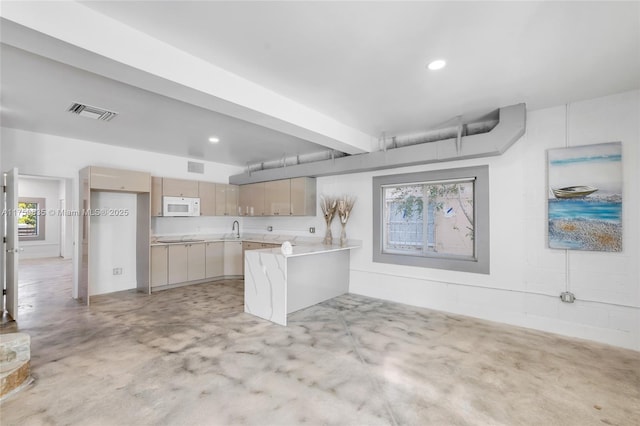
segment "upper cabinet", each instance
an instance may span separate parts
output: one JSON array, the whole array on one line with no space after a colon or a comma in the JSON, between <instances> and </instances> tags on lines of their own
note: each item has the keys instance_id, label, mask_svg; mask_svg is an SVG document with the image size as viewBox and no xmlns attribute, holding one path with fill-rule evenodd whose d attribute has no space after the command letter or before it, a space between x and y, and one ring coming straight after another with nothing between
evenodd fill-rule
<instances>
[{"instance_id":1,"label":"upper cabinet","mask_svg":"<svg viewBox=\"0 0 640 426\"><path fill-rule=\"evenodd\" d=\"M223 184L215 183L215 189L216 193L215 200L215 211L217 216L238 216L238 205L239 189L237 185Z\"/></svg>"},{"instance_id":2,"label":"upper cabinet","mask_svg":"<svg viewBox=\"0 0 640 426\"><path fill-rule=\"evenodd\" d=\"M163 178L163 188L162 192L163 196L190 197L199 197L199 181L190 180L167 178Z\"/></svg>"},{"instance_id":3,"label":"upper cabinet","mask_svg":"<svg viewBox=\"0 0 640 426\"><path fill-rule=\"evenodd\" d=\"M151 177L151 216L162 216L163 203L162 196L195 197L200 197L201 216L316 216L316 178L304 177L249 184L239 186L235 185L169 178Z\"/></svg>"},{"instance_id":4,"label":"upper cabinet","mask_svg":"<svg viewBox=\"0 0 640 426\"><path fill-rule=\"evenodd\" d=\"M89 176L90 188L96 190L115 191L134 192L139 193L150 192L151 183L150 174L145 172L117 169L103 167L89 166Z\"/></svg>"},{"instance_id":5,"label":"upper cabinet","mask_svg":"<svg viewBox=\"0 0 640 426\"><path fill-rule=\"evenodd\" d=\"M316 179L308 177L290 178L291 216L315 216L317 203L316 198Z\"/></svg>"},{"instance_id":6,"label":"upper cabinet","mask_svg":"<svg viewBox=\"0 0 640 426\"><path fill-rule=\"evenodd\" d=\"M230 215L237 215L238 189L237 185L218 184L218 183L158 177L154 176L151 180L151 216L163 216L163 196L193 197L200 198L200 212L201 216Z\"/></svg>"},{"instance_id":7,"label":"upper cabinet","mask_svg":"<svg viewBox=\"0 0 640 426\"><path fill-rule=\"evenodd\" d=\"M163 182L163 178L154 176L151 176L151 216L163 216L163 205L162 200Z\"/></svg>"},{"instance_id":8,"label":"upper cabinet","mask_svg":"<svg viewBox=\"0 0 640 426\"><path fill-rule=\"evenodd\" d=\"M291 215L291 179L285 179L283 180L264 182L265 187L264 196L266 214L272 216Z\"/></svg>"},{"instance_id":9,"label":"upper cabinet","mask_svg":"<svg viewBox=\"0 0 640 426\"><path fill-rule=\"evenodd\" d=\"M211 182L199 182L200 209L201 216L212 216L216 215L216 184Z\"/></svg>"},{"instance_id":10,"label":"upper cabinet","mask_svg":"<svg viewBox=\"0 0 640 426\"><path fill-rule=\"evenodd\" d=\"M300 178L286 179L242 185L240 187L240 196L239 209L242 216L316 216L316 178L302 177Z\"/></svg>"},{"instance_id":11,"label":"upper cabinet","mask_svg":"<svg viewBox=\"0 0 640 426\"><path fill-rule=\"evenodd\" d=\"M265 215L265 185L264 181L259 183L247 184L239 187L239 214L242 216L261 216Z\"/></svg>"}]
</instances>

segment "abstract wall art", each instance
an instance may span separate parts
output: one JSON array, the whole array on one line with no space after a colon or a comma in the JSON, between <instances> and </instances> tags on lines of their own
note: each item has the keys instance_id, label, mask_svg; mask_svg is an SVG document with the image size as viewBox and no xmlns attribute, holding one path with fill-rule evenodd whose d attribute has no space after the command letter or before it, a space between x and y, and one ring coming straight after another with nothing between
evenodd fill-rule
<instances>
[{"instance_id":1,"label":"abstract wall art","mask_svg":"<svg viewBox=\"0 0 640 426\"><path fill-rule=\"evenodd\" d=\"M622 251L622 146L620 142L612 142L599 144L548 150L548 243L550 248L580 250L614 252Z\"/></svg>"}]
</instances>

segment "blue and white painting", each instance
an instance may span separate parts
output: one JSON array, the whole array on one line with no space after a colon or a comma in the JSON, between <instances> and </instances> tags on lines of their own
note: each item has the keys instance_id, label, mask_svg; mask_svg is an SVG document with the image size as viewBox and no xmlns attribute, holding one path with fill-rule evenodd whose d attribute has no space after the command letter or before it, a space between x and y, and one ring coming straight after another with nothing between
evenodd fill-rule
<instances>
[{"instance_id":1,"label":"blue and white painting","mask_svg":"<svg viewBox=\"0 0 640 426\"><path fill-rule=\"evenodd\" d=\"M548 239L550 248L597 251L618 252L622 250L622 147L620 142L600 144L548 150L548 180L549 186L548 209Z\"/></svg>"}]
</instances>

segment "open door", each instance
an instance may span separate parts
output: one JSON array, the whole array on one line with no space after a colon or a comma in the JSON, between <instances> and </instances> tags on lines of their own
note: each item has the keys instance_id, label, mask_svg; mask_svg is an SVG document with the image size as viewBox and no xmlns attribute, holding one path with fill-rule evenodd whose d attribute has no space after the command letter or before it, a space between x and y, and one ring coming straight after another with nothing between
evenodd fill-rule
<instances>
[{"instance_id":1,"label":"open door","mask_svg":"<svg viewBox=\"0 0 640 426\"><path fill-rule=\"evenodd\" d=\"M79 218L79 232L80 246L78 264L78 298L87 305L90 305L89 277L89 258L90 236L90 222L89 215L81 214ZM79 171L79 205L82 213L87 212L91 209L90 201L91 199L91 194L89 178L89 168L85 168Z\"/></svg>"},{"instance_id":2,"label":"open door","mask_svg":"<svg viewBox=\"0 0 640 426\"><path fill-rule=\"evenodd\" d=\"M18 169L15 168L5 173L5 195L4 200L5 222L4 226L5 234L5 254L4 270L6 302L6 310L9 316L16 322L18 318L18 255L19 251L18 230Z\"/></svg>"}]
</instances>

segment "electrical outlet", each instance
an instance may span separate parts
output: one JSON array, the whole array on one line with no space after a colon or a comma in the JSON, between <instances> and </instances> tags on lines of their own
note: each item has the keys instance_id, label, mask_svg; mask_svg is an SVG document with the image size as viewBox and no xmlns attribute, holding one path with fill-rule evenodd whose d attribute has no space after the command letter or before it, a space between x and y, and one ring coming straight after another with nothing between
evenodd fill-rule
<instances>
[{"instance_id":1,"label":"electrical outlet","mask_svg":"<svg viewBox=\"0 0 640 426\"><path fill-rule=\"evenodd\" d=\"M574 303L575 299L575 295L573 293L569 292L564 292L560 294L560 298L562 302L569 303Z\"/></svg>"},{"instance_id":2,"label":"electrical outlet","mask_svg":"<svg viewBox=\"0 0 640 426\"><path fill-rule=\"evenodd\" d=\"M123 273L123 269L121 268L113 268L113 275L122 275Z\"/></svg>"},{"instance_id":3,"label":"electrical outlet","mask_svg":"<svg viewBox=\"0 0 640 426\"><path fill-rule=\"evenodd\" d=\"M309 230L309 232L313 234L314 232L315 234L315 227L310 227Z\"/></svg>"}]
</instances>

